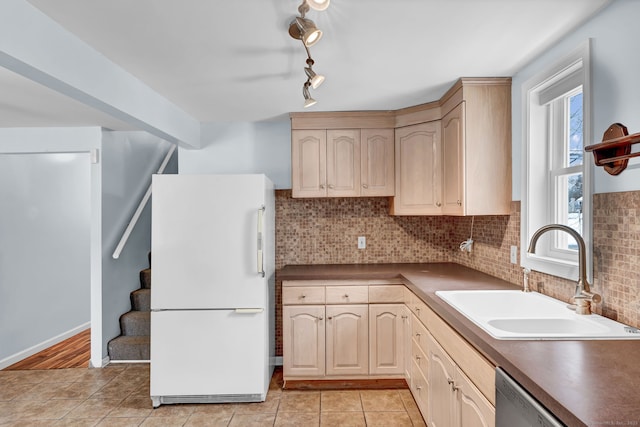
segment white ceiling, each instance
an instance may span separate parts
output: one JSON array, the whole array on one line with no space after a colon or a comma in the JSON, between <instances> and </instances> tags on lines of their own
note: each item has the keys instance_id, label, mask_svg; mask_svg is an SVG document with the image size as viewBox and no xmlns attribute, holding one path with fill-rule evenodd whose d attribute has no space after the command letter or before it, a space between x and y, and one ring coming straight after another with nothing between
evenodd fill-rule
<instances>
[{"instance_id":1,"label":"white ceiling","mask_svg":"<svg viewBox=\"0 0 640 427\"><path fill-rule=\"evenodd\" d=\"M326 75L326 82L311 94L319 103L306 111L380 110L396 109L437 99L458 77L511 76L533 58L599 10L609 0L333 0L325 12L312 11L307 14L325 33L321 41L310 49L315 62L314 71ZM288 24L296 13L301 0L28 0L32 4L108 58L201 122L256 121L284 118L290 112L303 110L302 85L306 79L303 69L306 57L302 44L288 35ZM99 125L114 129L131 129L128 125L4 69L0 69L0 126L62 126Z\"/></svg>"}]
</instances>

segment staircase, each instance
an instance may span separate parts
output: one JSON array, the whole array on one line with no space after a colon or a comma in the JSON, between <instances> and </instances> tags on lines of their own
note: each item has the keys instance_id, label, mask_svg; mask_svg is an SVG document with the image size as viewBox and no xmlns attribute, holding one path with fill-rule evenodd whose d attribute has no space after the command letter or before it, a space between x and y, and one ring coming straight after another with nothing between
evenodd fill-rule
<instances>
[{"instance_id":1,"label":"staircase","mask_svg":"<svg viewBox=\"0 0 640 427\"><path fill-rule=\"evenodd\" d=\"M140 280L141 288L131 292L130 297L132 310L123 314L120 318L121 335L108 342L108 352L110 360L117 361L150 360L150 312L151 290L151 268L140 270Z\"/></svg>"}]
</instances>

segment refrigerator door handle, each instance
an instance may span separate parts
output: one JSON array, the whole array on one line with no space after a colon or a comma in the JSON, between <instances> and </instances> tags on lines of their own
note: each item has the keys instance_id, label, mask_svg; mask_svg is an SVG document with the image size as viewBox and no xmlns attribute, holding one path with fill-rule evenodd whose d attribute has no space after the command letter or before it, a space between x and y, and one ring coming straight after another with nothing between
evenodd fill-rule
<instances>
[{"instance_id":1,"label":"refrigerator door handle","mask_svg":"<svg viewBox=\"0 0 640 427\"><path fill-rule=\"evenodd\" d=\"M263 312L265 310L262 308L236 308L234 311L239 314L254 314Z\"/></svg>"},{"instance_id":2,"label":"refrigerator door handle","mask_svg":"<svg viewBox=\"0 0 640 427\"><path fill-rule=\"evenodd\" d=\"M258 211L257 237L257 269L258 273L265 277L264 263L263 254L263 218L265 210L264 204Z\"/></svg>"}]
</instances>

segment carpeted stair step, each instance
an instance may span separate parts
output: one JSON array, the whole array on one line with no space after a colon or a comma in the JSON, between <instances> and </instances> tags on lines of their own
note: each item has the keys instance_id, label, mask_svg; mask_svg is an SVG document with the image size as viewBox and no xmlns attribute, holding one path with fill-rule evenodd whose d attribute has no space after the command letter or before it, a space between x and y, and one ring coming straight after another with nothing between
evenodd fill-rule
<instances>
[{"instance_id":1,"label":"carpeted stair step","mask_svg":"<svg viewBox=\"0 0 640 427\"><path fill-rule=\"evenodd\" d=\"M131 304L133 310L142 311L150 311L151 289L146 288L142 288L131 292L130 296Z\"/></svg>"},{"instance_id":2,"label":"carpeted stair step","mask_svg":"<svg viewBox=\"0 0 640 427\"><path fill-rule=\"evenodd\" d=\"M150 360L150 336L119 336L108 342L108 353L111 360Z\"/></svg>"},{"instance_id":3,"label":"carpeted stair step","mask_svg":"<svg viewBox=\"0 0 640 427\"><path fill-rule=\"evenodd\" d=\"M140 283L143 288L150 289L151 287L151 270L149 267L148 269L144 269L140 271Z\"/></svg>"},{"instance_id":4,"label":"carpeted stair step","mask_svg":"<svg viewBox=\"0 0 640 427\"><path fill-rule=\"evenodd\" d=\"M139 336L150 335L150 312L146 311L131 311L124 314L120 317L120 326L122 335L129 336Z\"/></svg>"}]
</instances>

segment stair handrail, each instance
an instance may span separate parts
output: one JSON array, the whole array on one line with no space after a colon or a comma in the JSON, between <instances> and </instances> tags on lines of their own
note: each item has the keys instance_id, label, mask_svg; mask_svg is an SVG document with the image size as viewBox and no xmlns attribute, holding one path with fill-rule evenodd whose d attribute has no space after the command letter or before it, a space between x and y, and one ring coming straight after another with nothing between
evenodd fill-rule
<instances>
[{"instance_id":1,"label":"stair handrail","mask_svg":"<svg viewBox=\"0 0 640 427\"><path fill-rule=\"evenodd\" d=\"M152 186L150 183L149 186L127 226L112 256L114 259L118 259L131 234L151 196ZM163 174L165 169L173 154L177 146L172 143L160 166L157 171L157 174Z\"/></svg>"}]
</instances>

